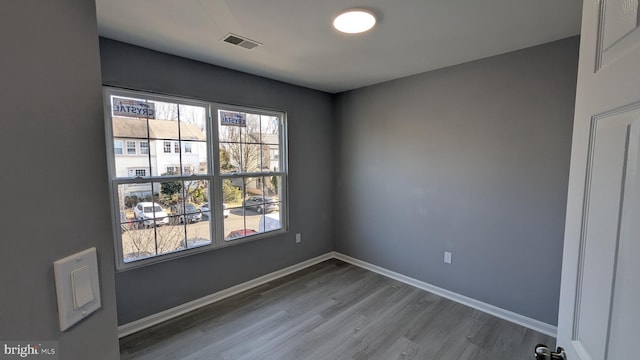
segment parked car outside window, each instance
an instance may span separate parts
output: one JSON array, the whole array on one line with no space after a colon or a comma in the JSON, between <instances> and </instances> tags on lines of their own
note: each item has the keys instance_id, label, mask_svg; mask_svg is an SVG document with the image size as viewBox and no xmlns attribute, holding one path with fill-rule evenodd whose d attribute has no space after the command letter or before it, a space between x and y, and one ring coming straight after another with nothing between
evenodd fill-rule
<instances>
[{"instance_id":1,"label":"parked car outside window","mask_svg":"<svg viewBox=\"0 0 640 360\"><path fill-rule=\"evenodd\" d=\"M228 241L248 236L255 234L259 233L258 232L252 229L241 229L237 230L234 230L225 236L225 241Z\"/></svg>"},{"instance_id":2,"label":"parked car outside window","mask_svg":"<svg viewBox=\"0 0 640 360\"><path fill-rule=\"evenodd\" d=\"M210 217L210 212L209 203L204 203L200 208L201 211L203 216L203 220L208 220ZM228 209L226 204L223 204L223 214L224 218L228 218L230 214L230 210Z\"/></svg>"},{"instance_id":3,"label":"parked car outside window","mask_svg":"<svg viewBox=\"0 0 640 360\"><path fill-rule=\"evenodd\" d=\"M165 225L169 223L169 219L166 212L159 204L150 202L142 202L137 204L134 208L134 213L135 219L145 226L154 226Z\"/></svg>"},{"instance_id":4,"label":"parked car outside window","mask_svg":"<svg viewBox=\"0 0 640 360\"><path fill-rule=\"evenodd\" d=\"M202 220L202 210L197 208L194 204L190 203L179 203L172 206L171 211L173 216L171 220L175 223L194 223Z\"/></svg>"},{"instance_id":5,"label":"parked car outside window","mask_svg":"<svg viewBox=\"0 0 640 360\"><path fill-rule=\"evenodd\" d=\"M256 196L252 196L243 201L243 206L247 209L252 209L258 213L267 213L280 210L276 199L267 197Z\"/></svg>"}]
</instances>

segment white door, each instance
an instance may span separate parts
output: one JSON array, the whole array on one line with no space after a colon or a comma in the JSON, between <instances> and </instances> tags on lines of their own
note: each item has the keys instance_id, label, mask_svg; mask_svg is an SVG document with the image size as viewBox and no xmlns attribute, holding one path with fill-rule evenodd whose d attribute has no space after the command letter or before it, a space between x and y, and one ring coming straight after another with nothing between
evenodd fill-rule
<instances>
[{"instance_id":1,"label":"white door","mask_svg":"<svg viewBox=\"0 0 640 360\"><path fill-rule=\"evenodd\" d=\"M557 345L565 349L569 360L605 359L614 360L640 359L637 343L640 330L640 37L638 0L585 0L584 4L578 80L567 210Z\"/></svg>"}]
</instances>

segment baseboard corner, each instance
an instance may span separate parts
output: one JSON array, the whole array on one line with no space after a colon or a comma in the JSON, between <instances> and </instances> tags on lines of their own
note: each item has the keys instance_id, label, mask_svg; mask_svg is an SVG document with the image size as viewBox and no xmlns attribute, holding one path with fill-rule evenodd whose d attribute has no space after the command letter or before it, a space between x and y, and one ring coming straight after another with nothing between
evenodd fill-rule
<instances>
[{"instance_id":1,"label":"baseboard corner","mask_svg":"<svg viewBox=\"0 0 640 360\"><path fill-rule=\"evenodd\" d=\"M557 327L529 317L468 297L433 285L364 261L352 257L338 252L333 251L333 256L337 259L407 284L435 294L505 320L522 326L549 336L556 337L557 331Z\"/></svg>"}]
</instances>

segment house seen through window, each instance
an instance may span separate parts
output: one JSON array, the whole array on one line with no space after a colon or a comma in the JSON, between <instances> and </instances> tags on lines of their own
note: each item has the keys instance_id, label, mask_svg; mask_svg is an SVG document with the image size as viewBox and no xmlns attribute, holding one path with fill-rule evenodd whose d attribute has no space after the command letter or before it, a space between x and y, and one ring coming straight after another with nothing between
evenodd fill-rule
<instances>
[{"instance_id":1,"label":"house seen through window","mask_svg":"<svg viewBox=\"0 0 640 360\"><path fill-rule=\"evenodd\" d=\"M106 119L108 126L109 161L115 229L115 246L118 256L118 268L124 269L174 257L264 237L273 232L286 231L286 180L284 152L285 119L283 113L115 89L105 88Z\"/></svg>"},{"instance_id":2,"label":"house seen through window","mask_svg":"<svg viewBox=\"0 0 640 360\"><path fill-rule=\"evenodd\" d=\"M146 141L140 141L140 154L146 155L149 154L149 143Z\"/></svg>"}]
</instances>

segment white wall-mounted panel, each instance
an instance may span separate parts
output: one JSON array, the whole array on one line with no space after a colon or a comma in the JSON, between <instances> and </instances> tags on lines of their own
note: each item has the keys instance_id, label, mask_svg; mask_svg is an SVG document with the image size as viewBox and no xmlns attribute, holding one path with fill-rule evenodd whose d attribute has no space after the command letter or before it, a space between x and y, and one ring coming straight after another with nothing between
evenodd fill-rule
<instances>
[{"instance_id":1,"label":"white wall-mounted panel","mask_svg":"<svg viewBox=\"0 0 640 360\"><path fill-rule=\"evenodd\" d=\"M63 332L101 307L99 283L96 248L94 247L53 262L55 279L60 329Z\"/></svg>"}]
</instances>

